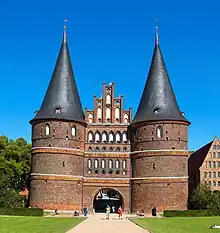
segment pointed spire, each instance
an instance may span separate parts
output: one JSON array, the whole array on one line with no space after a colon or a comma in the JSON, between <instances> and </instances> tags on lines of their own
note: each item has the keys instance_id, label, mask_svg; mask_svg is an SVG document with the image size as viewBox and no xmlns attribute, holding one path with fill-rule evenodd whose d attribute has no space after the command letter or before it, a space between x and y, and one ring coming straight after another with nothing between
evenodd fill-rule
<instances>
[{"instance_id":1,"label":"pointed spire","mask_svg":"<svg viewBox=\"0 0 220 233\"><path fill-rule=\"evenodd\" d=\"M155 44L158 45L159 45L159 39L158 26L156 26L156 31L155 40Z\"/></svg>"},{"instance_id":2,"label":"pointed spire","mask_svg":"<svg viewBox=\"0 0 220 233\"><path fill-rule=\"evenodd\" d=\"M178 106L176 98L171 85L170 81L159 45L158 34L158 27L156 27L156 33L155 46L152 60L148 76L140 102L135 116L132 124L140 122L163 120L181 121L188 122L184 115L180 110Z\"/></svg>"},{"instance_id":3,"label":"pointed spire","mask_svg":"<svg viewBox=\"0 0 220 233\"><path fill-rule=\"evenodd\" d=\"M75 121L85 123L84 115L83 112L75 80L73 72L67 43L66 38L66 24L64 28L63 40L54 70L47 90L43 101L40 109L32 121L37 120L59 119L66 120Z\"/></svg>"}]
</instances>

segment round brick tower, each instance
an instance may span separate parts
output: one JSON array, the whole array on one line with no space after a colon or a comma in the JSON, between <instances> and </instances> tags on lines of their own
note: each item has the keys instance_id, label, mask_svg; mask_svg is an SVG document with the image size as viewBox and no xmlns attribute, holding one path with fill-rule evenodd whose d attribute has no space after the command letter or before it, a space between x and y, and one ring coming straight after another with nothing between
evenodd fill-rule
<instances>
[{"instance_id":1,"label":"round brick tower","mask_svg":"<svg viewBox=\"0 0 220 233\"><path fill-rule=\"evenodd\" d=\"M49 210L72 210L82 208L82 198L83 164L85 129L86 125L79 96L72 69L66 37L66 28L65 28L61 47L54 71L41 107L34 118L30 122L32 126L32 171L30 179L30 207L38 207Z\"/></svg>"},{"instance_id":2,"label":"round brick tower","mask_svg":"<svg viewBox=\"0 0 220 233\"><path fill-rule=\"evenodd\" d=\"M129 127L129 134L131 142L132 173L132 179L131 183L132 187L132 211L143 210L148 213L155 206L159 212L168 209L186 209L188 196L188 150L187 146L188 140L188 127L190 123L179 109L167 72L158 41L158 33L156 33L156 41L151 66L139 106L134 119Z\"/></svg>"}]
</instances>

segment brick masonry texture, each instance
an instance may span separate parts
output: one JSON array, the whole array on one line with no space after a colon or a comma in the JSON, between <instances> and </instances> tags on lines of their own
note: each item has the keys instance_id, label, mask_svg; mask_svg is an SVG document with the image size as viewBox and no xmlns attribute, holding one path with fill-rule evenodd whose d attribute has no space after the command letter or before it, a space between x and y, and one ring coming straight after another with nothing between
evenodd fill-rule
<instances>
[{"instance_id":1,"label":"brick masonry texture","mask_svg":"<svg viewBox=\"0 0 220 233\"><path fill-rule=\"evenodd\" d=\"M87 126L81 123L62 120L38 121L33 122L32 129L32 174L30 178L30 206L34 207L36 206L46 209L73 210L77 208L81 210L85 204L88 208L90 213L94 207L94 197L103 188L113 189L119 192L123 201L123 208L125 212L143 210L148 213L154 205L160 211L167 209L186 209L187 205L188 191L188 166L187 162L188 156L187 146L188 140L188 124L183 122L162 121L138 124L128 130L128 126L131 122L132 116L132 110L123 110L123 97L114 98L114 83L109 85L103 84L103 98L94 97L94 109L90 110L86 109L85 114ZM158 139L156 134L159 126L162 130L162 135ZM92 140L90 143L87 136L91 131L93 135ZM72 137L72 127L76 127L76 135ZM102 140L101 136L104 131L107 135L106 140ZM46 135L46 126L49 125L50 130L49 135ZM111 131L114 135L114 139L110 141L109 137ZM123 135L126 131L129 140L124 140ZM94 139L96 131L100 136L99 140ZM101 116L98 117L97 109L102 109ZM107 120L107 109L110 109L110 118ZM120 132L120 141L116 140L116 134ZM111 100L107 102L107 95L111 94ZM98 160L98 168L95 167L95 160ZM126 161L126 168L122 166L123 161ZM112 162L112 167L108 167L110 159ZM120 108L118 118L116 108ZM119 161L119 168L116 167L116 161ZM92 166L88 167L90 159ZM103 159L106 165L102 167Z\"/></svg>"},{"instance_id":2,"label":"brick masonry texture","mask_svg":"<svg viewBox=\"0 0 220 233\"><path fill-rule=\"evenodd\" d=\"M82 182L72 181L49 180L31 180L30 189L30 205L31 207L35 207L37 206L44 209L55 209L74 210L77 206L77 208L81 209L82 205Z\"/></svg>"},{"instance_id":3,"label":"brick masonry texture","mask_svg":"<svg viewBox=\"0 0 220 233\"><path fill-rule=\"evenodd\" d=\"M187 209L188 189L188 182L182 183L179 180L179 183L170 183L173 181L167 180L167 182L163 183L164 182L158 183L149 183L133 184L132 187L132 211L135 212L139 209L139 211L143 209L146 212L150 212L154 205L157 209L157 211L162 211L166 209Z\"/></svg>"},{"instance_id":4,"label":"brick masonry texture","mask_svg":"<svg viewBox=\"0 0 220 233\"><path fill-rule=\"evenodd\" d=\"M132 174L134 178L144 178L151 177L151 180L142 181L142 182L135 180L132 183L132 212L143 209L148 212L155 206L159 212L165 209L187 209L188 189L188 178L183 182L177 178L180 177L188 177L188 164L187 153L183 153L182 155L175 154L175 150L187 150L187 145L188 137L186 124L177 123L173 122L169 123L163 122L153 122L155 123L135 125L135 128L131 128L129 134L131 141L131 145L132 151L151 150L155 150L151 157L147 152L138 153L133 154L132 165L133 172ZM161 180L157 181L158 177L173 177L172 182L168 180ZM162 134L160 138L157 138L156 131L159 126L162 130ZM158 150L168 150L163 152L157 151Z\"/></svg>"}]
</instances>

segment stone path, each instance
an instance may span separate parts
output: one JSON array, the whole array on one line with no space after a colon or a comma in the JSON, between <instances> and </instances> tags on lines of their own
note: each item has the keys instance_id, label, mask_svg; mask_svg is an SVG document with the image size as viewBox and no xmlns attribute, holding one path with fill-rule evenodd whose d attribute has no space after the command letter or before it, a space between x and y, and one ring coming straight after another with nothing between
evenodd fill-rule
<instances>
[{"instance_id":1,"label":"stone path","mask_svg":"<svg viewBox=\"0 0 220 233\"><path fill-rule=\"evenodd\" d=\"M96 214L89 217L81 223L67 232L68 233L82 233L86 232L91 233L109 233L120 232L124 233L128 232L137 233L150 233L133 223L127 219L119 220L117 215L110 215L110 219L108 220L105 219L105 215L103 214Z\"/></svg>"}]
</instances>

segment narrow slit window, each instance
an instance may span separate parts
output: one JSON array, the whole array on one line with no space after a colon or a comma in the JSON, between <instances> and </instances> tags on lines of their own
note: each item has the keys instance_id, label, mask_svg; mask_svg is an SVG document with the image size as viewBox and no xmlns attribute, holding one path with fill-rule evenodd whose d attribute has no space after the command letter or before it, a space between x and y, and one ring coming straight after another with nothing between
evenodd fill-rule
<instances>
[{"instance_id":1,"label":"narrow slit window","mask_svg":"<svg viewBox=\"0 0 220 233\"><path fill-rule=\"evenodd\" d=\"M50 135L50 126L51 125L47 124L46 123L45 130L46 135Z\"/></svg>"},{"instance_id":2,"label":"narrow slit window","mask_svg":"<svg viewBox=\"0 0 220 233\"><path fill-rule=\"evenodd\" d=\"M76 136L76 127L74 125L72 128L72 136Z\"/></svg>"}]
</instances>

